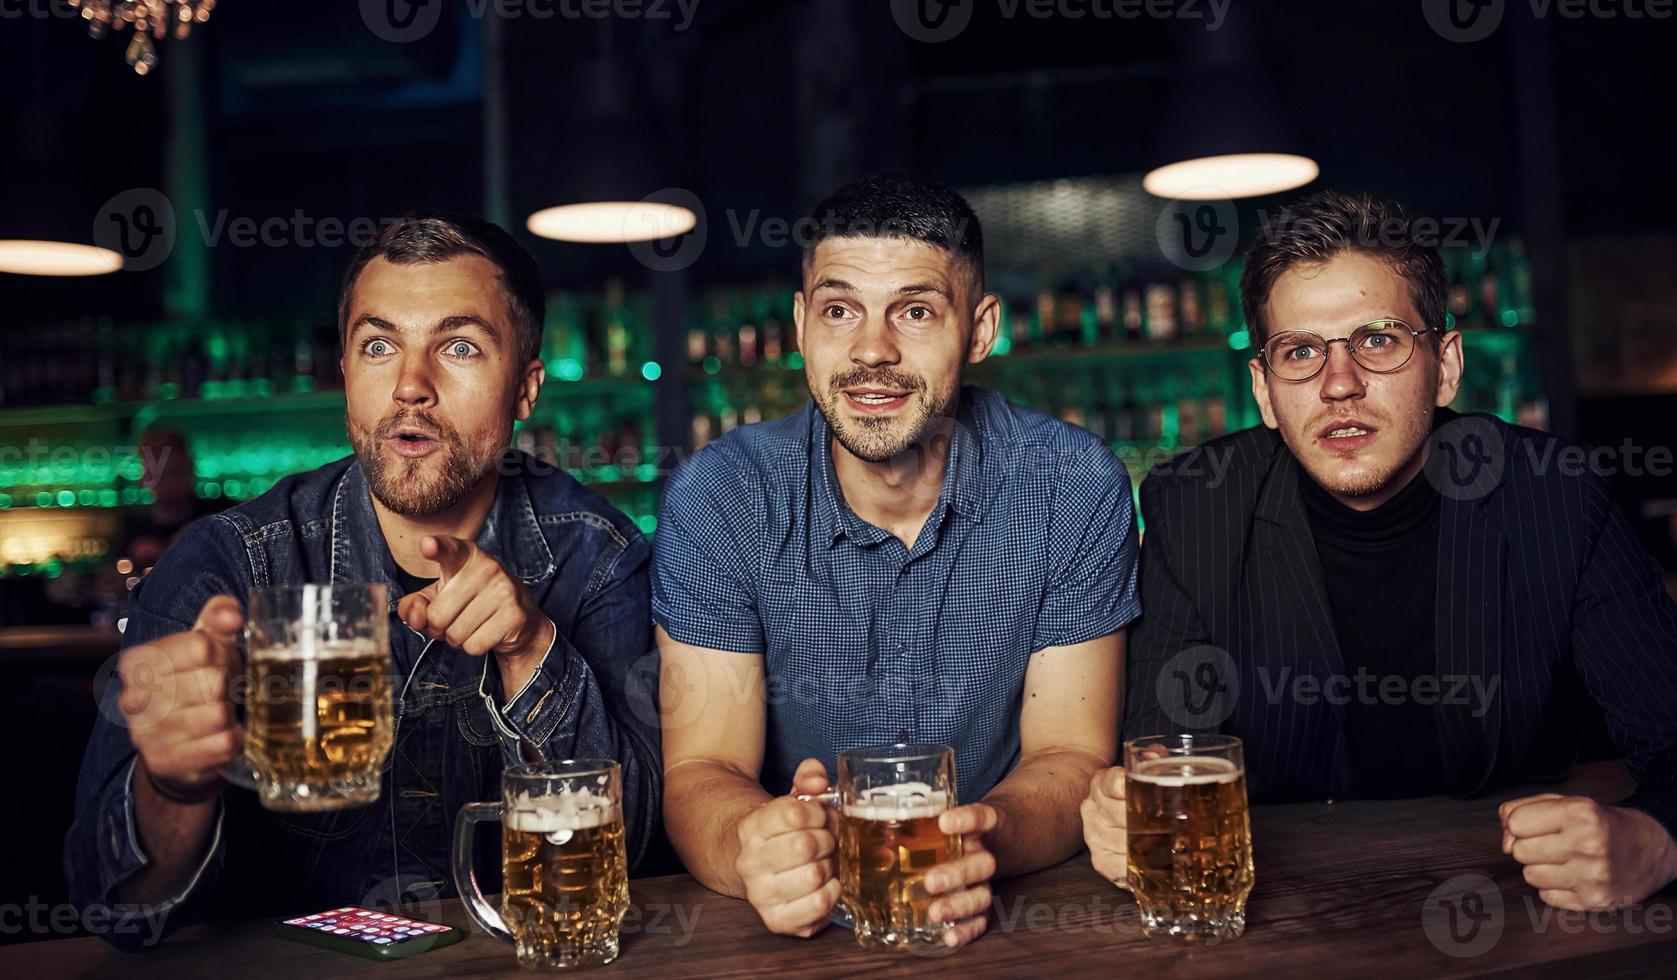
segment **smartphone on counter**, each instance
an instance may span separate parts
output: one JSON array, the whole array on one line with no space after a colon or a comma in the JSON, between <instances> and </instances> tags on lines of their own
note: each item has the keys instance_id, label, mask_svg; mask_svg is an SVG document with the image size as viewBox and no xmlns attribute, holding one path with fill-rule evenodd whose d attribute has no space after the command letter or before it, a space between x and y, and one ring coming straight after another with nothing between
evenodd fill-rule
<instances>
[{"instance_id":1,"label":"smartphone on counter","mask_svg":"<svg viewBox=\"0 0 1677 980\"><path fill-rule=\"evenodd\" d=\"M359 907L347 906L315 914L286 919L275 924L275 933L281 937L363 957L383 960L404 958L453 944L462 938L461 930L445 925L407 918L396 914Z\"/></svg>"}]
</instances>

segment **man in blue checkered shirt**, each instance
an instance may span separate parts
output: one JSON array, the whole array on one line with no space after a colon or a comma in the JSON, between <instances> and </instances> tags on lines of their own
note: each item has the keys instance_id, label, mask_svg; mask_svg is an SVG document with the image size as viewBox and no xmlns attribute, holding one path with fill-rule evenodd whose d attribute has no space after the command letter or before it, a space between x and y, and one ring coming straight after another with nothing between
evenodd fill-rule
<instances>
[{"instance_id":1,"label":"man in blue checkered shirt","mask_svg":"<svg viewBox=\"0 0 1677 980\"><path fill-rule=\"evenodd\" d=\"M670 478L654 545L653 607L662 659L667 830L689 871L713 890L749 899L771 931L807 937L823 927L839 896L833 823L821 805L785 794L824 791L838 750L901 741L949 743L955 749L960 803L939 817L944 833L965 835L964 855L927 874L931 920L951 923L943 941L956 948L983 932L992 880L1063 861L1082 845L1078 806L1093 776L1115 760L1125 625L1138 614L1135 531L1128 475L1101 439L1046 415L1011 405L994 391L960 385L964 366L987 358L997 335L1000 301L983 290L982 239L978 217L956 192L927 181L881 176L843 187L816 208L793 313L813 400L793 416L736 429L683 464Z\"/></svg>"}]
</instances>

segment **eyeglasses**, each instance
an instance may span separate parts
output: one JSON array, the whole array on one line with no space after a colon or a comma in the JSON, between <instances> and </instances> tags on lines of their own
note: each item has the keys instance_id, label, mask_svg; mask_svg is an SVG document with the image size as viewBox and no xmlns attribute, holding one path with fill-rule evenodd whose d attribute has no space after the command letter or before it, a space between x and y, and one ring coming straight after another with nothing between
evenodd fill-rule
<instances>
[{"instance_id":1,"label":"eyeglasses","mask_svg":"<svg viewBox=\"0 0 1677 980\"><path fill-rule=\"evenodd\" d=\"M1326 339L1311 331L1289 331L1272 336L1264 345L1262 359L1267 369L1281 380L1297 382L1310 380L1318 375L1327 363L1331 344L1344 343L1354 362L1366 370L1377 373L1390 373L1403 367L1412 357L1419 338L1431 330L1415 330L1402 320L1381 319L1360 326L1347 338Z\"/></svg>"}]
</instances>

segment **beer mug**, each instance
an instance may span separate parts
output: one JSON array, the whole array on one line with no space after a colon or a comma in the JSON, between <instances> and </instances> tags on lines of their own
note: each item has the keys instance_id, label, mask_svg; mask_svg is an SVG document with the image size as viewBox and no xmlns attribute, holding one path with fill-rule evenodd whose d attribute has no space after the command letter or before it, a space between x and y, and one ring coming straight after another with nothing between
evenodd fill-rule
<instances>
[{"instance_id":1,"label":"beer mug","mask_svg":"<svg viewBox=\"0 0 1677 980\"><path fill-rule=\"evenodd\" d=\"M1139 738L1124 742L1129 885L1139 906L1144 933L1150 937L1166 936L1188 943L1211 944L1241 936L1245 926L1245 904L1254 882L1242 741L1230 736L1185 734Z\"/></svg>"},{"instance_id":2,"label":"beer mug","mask_svg":"<svg viewBox=\"0 0 1677 980\"><path fill-rule=\"evenodd\" d=\"M386 585L310 585L261 586L251 591L246 626L246 690L240 699L246 707L244 755L222 773L232 782L256 790L264 807L278 811L319 811L370 804L379 798L382 765L393 744L391 668Z\"/></svg>"},{"instance_id":3,"label":"beer mug","mask_svg":"<svg viewBox=\"0 0 1677 980\"><path fill-rule=\"evenodd\" d=\"M621 802L621 770L617 761L584 759L516 766L503 771L501 803L467 803L456 820L453 872L457 890L474 922L485 932L514 943L519 964L528 970L555 970L604 965L618 957L620 924L628 908L627 861ZM487 902L477 882L473 862L473 829L484 820L501 821L503 886L499 912Z\"/></svg>"},{"instance_id":4,"label":"beer mug","mask_svg":"<svg viewBox=\"0 0 1677 980\"><path fill-rule=\"evenodd\" d=\"M932 867L961 857L961 835L944 834L937 825L943 811L957 804L954 750L942 744L901 744L849 750L838 754L835 788L815 799L836 809L838 820L838 868L841 887L840 906L849 917L857 943L864 948L909 948L921 944L941 945L949 923L933 921L927 911L934 897L925 892L922 880Z\"/></svg>"}]
</instances>

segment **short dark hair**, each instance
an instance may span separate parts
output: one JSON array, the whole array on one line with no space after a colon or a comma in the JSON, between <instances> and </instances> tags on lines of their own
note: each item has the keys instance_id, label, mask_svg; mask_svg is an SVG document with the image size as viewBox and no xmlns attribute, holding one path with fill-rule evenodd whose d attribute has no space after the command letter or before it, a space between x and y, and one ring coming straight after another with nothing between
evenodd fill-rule
<instances>
[{"instance_id":1,"label":"short dark hair","mask_svg":"<svg viewBox=\"0 0 1677 980\"><path fill-rule=\"evenodd\" d=\"M843 186L817 205L810 219L812 232L805 240L803 255L804 270L808 271L818 244L830 238L896 237L919 241L950 252L964 265L979 296L983 293L983 238L979 219L967 201L953 189L935 181L895 174L876 174Z\"/></svg>"},{"instance_id":2,"label":"short dark hair","mask_svg":"<svg viewBox=\"0 0 1677 980\"><path fill-rule=\"evenodd\" d=\"M520 370L539 354L545 314L545 297L540 270L533 256L500 226L481 218L441 212L412 213L382 226L373 240L359 250L351 260L343 280L338 313L340 344L347 342L349 303L358 277L368 264L381 256L395 265L442 262L463 255L478 255L498 267L508 302L509 316L520 340L515 352Z\"/></svg>"},{"instance_id":3,"label":"short dark hair","mask_svg":"<svg viewBox=\"0 0 1677 980\"><path fill-rule=\"evenodd\" d=\"M1444 329L1447 283L1442 260L1426 228L1437 229L1436 222L1418 222L1402 204L1393 200L1321 190L1286 206L1274 219L1264 222L1258 235L1247 250L1240 284L1242 308L1248 325L1259 346L1266 340L1268 328L1266 308L1274 283L1295 265L1323 262L1343 251L1355 251L1383 260L1409 283L1412 300L1424 323L1412 325L1437 339Z\"/></svg>"}]
</instances>

